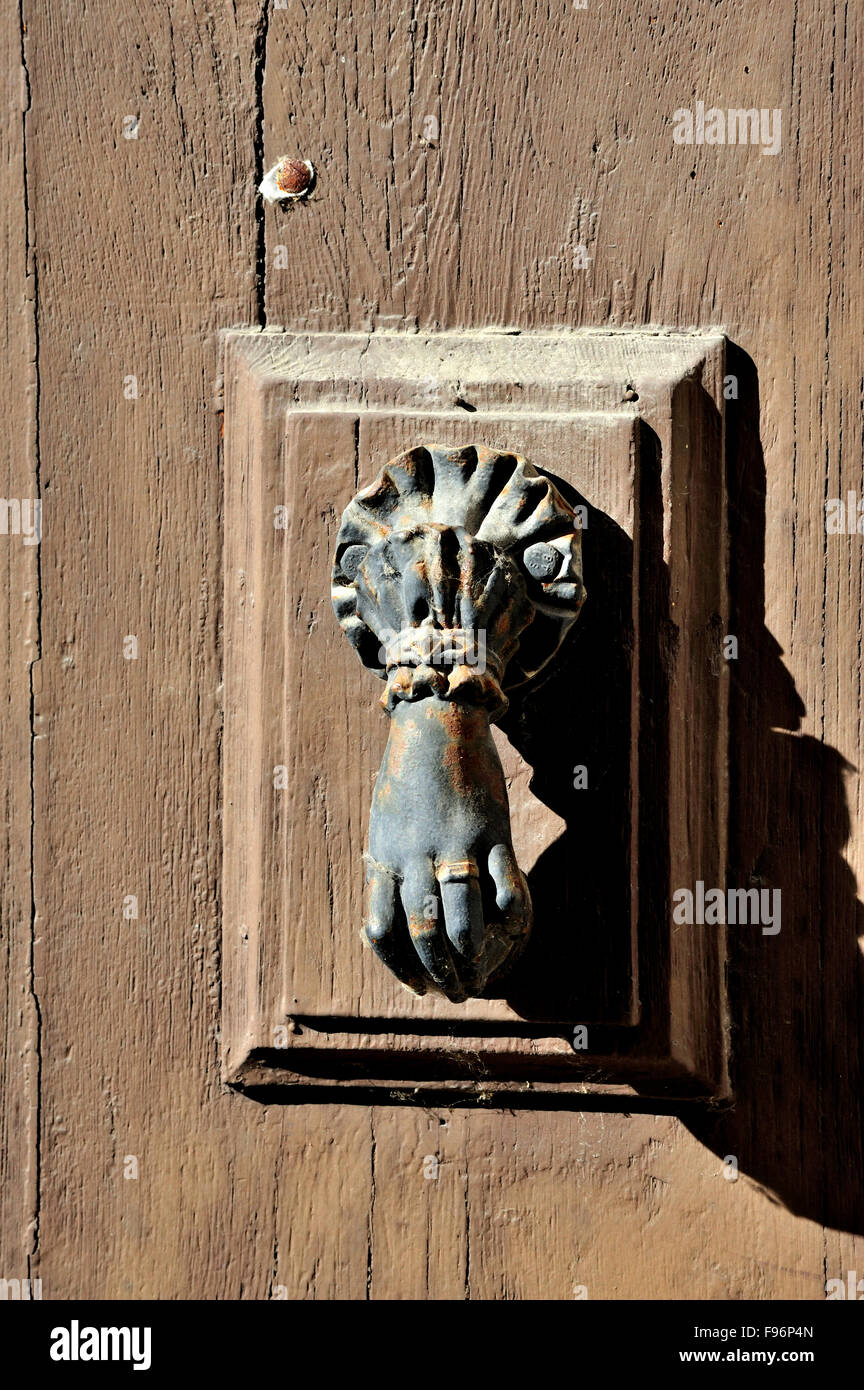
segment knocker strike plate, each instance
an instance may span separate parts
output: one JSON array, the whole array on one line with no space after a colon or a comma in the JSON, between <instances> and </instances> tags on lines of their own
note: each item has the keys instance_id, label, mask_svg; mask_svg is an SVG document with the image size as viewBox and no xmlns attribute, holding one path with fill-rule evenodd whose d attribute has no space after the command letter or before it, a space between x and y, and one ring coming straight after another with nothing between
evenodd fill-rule
<instances>
[{"instance_id":1,"label":"knocker strike plate","mask_svg":"<svg viewBox=\"0 0 864 1390\"><path fill-rule=\"evenodd\" d=\"M225 622L223 1063L226 1081L247 1091L303 1100L342 1098L578 1106L586 1095L719 1097L727 1093L723 930L675 929L670 896L682 882L726 882L727 675L713 653L727 606L722 335L666 332L286 334L265 329L224 335ZM403 884L418 862L430 868L417 912L405 914ZM400 773L380 693L404 747L420 748ZM500 779L510 826L490 796Z\"/></svg>"}]
</instances>

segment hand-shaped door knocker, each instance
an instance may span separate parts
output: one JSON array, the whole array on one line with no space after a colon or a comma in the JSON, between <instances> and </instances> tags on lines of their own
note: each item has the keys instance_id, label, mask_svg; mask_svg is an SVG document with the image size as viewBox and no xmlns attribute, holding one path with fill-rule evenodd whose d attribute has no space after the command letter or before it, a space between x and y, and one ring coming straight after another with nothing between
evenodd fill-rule
<instances>
[{"instance_id":1,"label":"hand-shaped door knocker","mask_svg":"<svg viewBox=\"0 0 864 1390\"><path fill-rule=\"evenodd\" d=\"M531 933L532 910L528 887L513 853L507 789L489 726L509 708L506 693L532 679L554 654L584 601L580 534L573 511L550 481L519 456L486 448L419 446L397 457L346 507L339 532L332 579L333 604L340 623L363 662L387 682L381 703L391 716L389 739L373 795L366 867L367 889L364 935L377 954L405 985L422 994L431 986L456 1002L488 991L492 980L512 964Z\"/></svg>"}]
</instances>

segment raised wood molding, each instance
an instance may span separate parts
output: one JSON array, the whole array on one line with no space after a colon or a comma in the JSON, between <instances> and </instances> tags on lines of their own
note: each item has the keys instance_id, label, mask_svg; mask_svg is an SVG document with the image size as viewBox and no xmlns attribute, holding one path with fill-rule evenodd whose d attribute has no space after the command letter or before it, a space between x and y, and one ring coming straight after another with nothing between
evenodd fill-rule
<instances>
[{"instance_id":1,"label":"raised wood molding","mask_svg":"<svg viewBox=\"0 0 864 1390\"><path fill-rule=\"evenodd\" d=\"M592 1095L724 1097L728 1092L723 927L672 927L671 893L696 881L726 886L728 676L719 651L726 628L727 544L723 430L724 339L721 334L663 332L291 334L268 330L225 333L225 677L223 939L223 1052L225 1080L243 1088L278 1085L299 1100L382 1092L398 1100L438 1092L449 1098L540 1105ZM624 621L611 633L610 702L625 689L627 749L615 763L614 784L594 802L610 823L601 879L597 852L566 854L560 898L582 903L566 945L569 964L545 1002L535 978L521 999L450 1002L404 991L359 940L362 881L358 868L372 784L386 736L386 721L375 708L376 685L344 642L330 608L329 577L333 541L343 506L389 457L422 439L513 449L547 472L592 508L586 534L586 617L614 591ZM553 841L562 825L560 787L543 802L530 791L528 762L502 737L519 864L554 863ZM557 696L544 684L538 708L600 677L588 659L601 636L580 618ZM539 926L546 912L563 942L562 911L540 866L532 896ZM577 763L582 730L557 729L562 768ZM573 701L602 720L603 691ZM573 1050L574 1027L588 1026L589 1049ZM525 726L507 733L532 748L532 730ZM276 507L285 507L286 530L273 526ZM275 767L286 768L284 788L274 788Z\"/></svg>"}]
</instances>

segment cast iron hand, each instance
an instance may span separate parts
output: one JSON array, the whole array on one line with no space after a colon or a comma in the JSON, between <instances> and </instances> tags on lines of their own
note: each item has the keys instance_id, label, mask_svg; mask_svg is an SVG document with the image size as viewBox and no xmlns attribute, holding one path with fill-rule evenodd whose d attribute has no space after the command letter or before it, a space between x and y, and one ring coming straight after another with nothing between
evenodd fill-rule
<instances>
[{"instance_id":1,"label":"cast iron hand","mask_svg":"<svg viewBox=\"0 0 864 1390\"><path fill-rule=\"evenodd\" d=\"M527 886L513 854L506 786L489 726L509 705L504 690L529 680L557 648L583 601L579 537L573 513L551 484L517 456L471 447L457 450L417 448L389 463L373 486L357 495L344 514L333 573L333 602L342 626L364 661L387 680L383 704L391 715L391 733L374 793L367 864L366 940L403 983L421 994L431 985L455 1001L490 990L491 981L515 960L531 929L531 905Z\"/></svg>"}]
</instances>

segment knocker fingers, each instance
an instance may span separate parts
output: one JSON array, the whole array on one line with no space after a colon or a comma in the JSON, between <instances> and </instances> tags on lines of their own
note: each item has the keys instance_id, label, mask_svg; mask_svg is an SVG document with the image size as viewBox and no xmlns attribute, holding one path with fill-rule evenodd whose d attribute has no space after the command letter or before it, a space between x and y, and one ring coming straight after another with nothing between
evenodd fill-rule
<instances>
[{"instance_id":1,"label":"knocker fingers","mask_svg":"<svg viewBox=\"0 0 864 1390\"><path fill-rule=\"evenodd\" d=\"M417 955L433 983L452 999L465 998L465 991L457 976L445 933L442 928L438 887L432 860L424 856L419 856L411 860L405 871L401 887L401 897L409 935Z\"/></svg>"},{"instance_id":2,"label":"knocker fingers","mask_svg":"<svg viewBox=\"0 0 864 1390\"><path fill-rule=\"evenodd\" d=\"M496 903L501 923L507 935L514 938L529 934L531 923L531 904L527 884L510 847L500 842L489 851L488 868L495 887Z\"/></svg>"},{"instance_id":3,"label":"knocker fingers","mask_svg":"<svg viewBox=\"0 0 864 1390\"><path fill-rule=\"evenodd\" d=\"M367 880L366 901L363 933L367 942L383 962L404 985L421 995L426 992L427 982L418 956L411 943L399 891L399 882L393 871L365 854Z\"/></svg>"},{"instance_id":4,"label":"knocker fingers","mask_svg":"<svg viewBox=\"0 0 864 1390\"><path fill-rule=\"evenodd\" d=\"M477 863L470 859L456 861L443 861L438 865L437 876L440 887L447 936L457 955L471 962L478 960L482 951L484 932L484 915Z\"/></svg>"}]
</instances>

